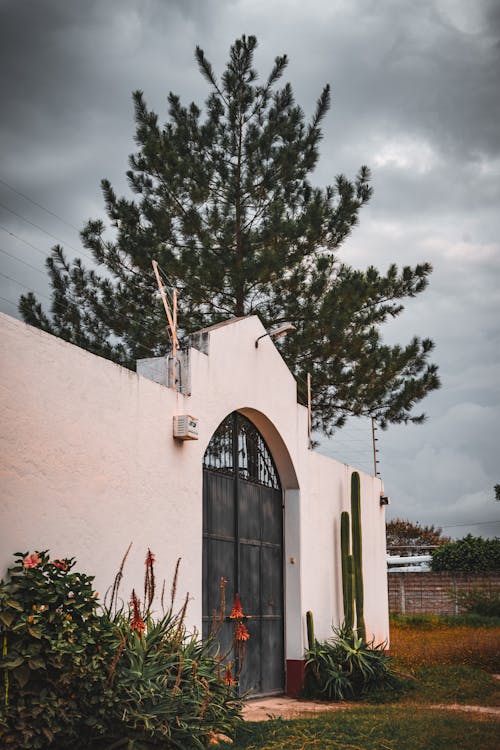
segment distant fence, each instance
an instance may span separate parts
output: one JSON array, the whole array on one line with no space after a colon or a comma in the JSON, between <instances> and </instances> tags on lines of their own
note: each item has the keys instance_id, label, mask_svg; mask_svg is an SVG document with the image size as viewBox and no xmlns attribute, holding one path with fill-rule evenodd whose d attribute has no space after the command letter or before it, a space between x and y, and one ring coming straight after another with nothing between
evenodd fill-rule
<instances>
[{"instance_id":1,"label":"distant fence","mask_svg":"<svg viewBox=\"0 0 500 750\"><path fill-rule=\"evenodd\" d=\"M388 573L389 607L390 614L438 614L449 615L458 613L457 594L480 588L487 590L500 592L500 574L437 573L429 572L403 572L392 569Z\"/></svg>"},{"instance_id":2,"label":"distant fence","mask_svg":"<svg viewBox=\"0 0 500 750\"><path fill-rule=\"evenodd\" d=\"M434 545L417 546L413 545L391 545L387 547L387 556L386 556L388 572L394 571L399 572L426 572L430 570L430 564L432 557L432 551L438 547Z\"/></svg>"}]
</instances>

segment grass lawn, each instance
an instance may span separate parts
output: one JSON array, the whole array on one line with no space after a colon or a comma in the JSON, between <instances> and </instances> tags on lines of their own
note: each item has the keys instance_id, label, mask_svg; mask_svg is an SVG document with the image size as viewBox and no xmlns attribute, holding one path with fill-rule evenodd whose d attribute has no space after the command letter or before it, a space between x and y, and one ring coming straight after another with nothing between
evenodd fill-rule
<instances>
[{"instance_id":1,"label":"grass lawn","mask_svg":"<svg viewBox=\"0 0 500 750\"><path fill-rule=\"evenodd\" d=\"M500 621L486 618L442 618L422 616L414 618L395 618L391 624L391 652L396 670L405 677L401 690L381 693L347 710L318 715L308 719L280 720L245 724L237 738L232 750L334 750L448 750L458 748L462 750L498 750L500 723L499 718L483 713L437 709L430 706L456 704L500 707L500 681L494 679L492 673L500 673Z\"/></svg>"},{"instance_id":2,"label":"grass lawn","mask_svg":"<svg viewBox=\"0 0 500 750\"><path fill-rule=\"evenodd\" d=\"M483 716L425 709L408 711L408 708L389 706L372 706L328 714L317 715L314 719L278 720L246 724L232 746L233 750L392 750L498 750L499 722Z\"/></svg>"}]
</instances>

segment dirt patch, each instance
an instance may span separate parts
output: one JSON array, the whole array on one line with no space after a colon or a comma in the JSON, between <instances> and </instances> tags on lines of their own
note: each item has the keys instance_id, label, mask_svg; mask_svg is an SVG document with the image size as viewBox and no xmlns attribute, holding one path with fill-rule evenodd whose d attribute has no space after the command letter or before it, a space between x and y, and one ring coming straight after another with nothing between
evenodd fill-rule
<instances>
[{"instance_id":1,"label":"dirt patch","mask_svg":"<svg viewBox=\"0 0 500 750\"><path fill-rule=\"evenodd\" d=\"M291 698L284 696L270 698L254 699L246 701L243 710L243 718L247 721L264 721L277 718L289 719L294 718L305 717L312 714L346 710L355 706L356 704L343 702L341 703L314 701L304 701Z\"/></svg>"},{"instance_id":2,"label":"dirt patch","mask_svg":"<svg viewBox=\"0 0 500 750\"><path fill-rule=\"evenodd\" d=\"M319 713L342 711L362 707L360 703L308 701L298 700L284 696L279 697L256 699L246 701L243 710L243 718L247 721L265 721L278 718L291 719L312 717ZM500 717L500 707L486 707L474 705L456 704L419 704L415 707L422 711L427 709L465 712L473 714L475 718L483 718Z\"/></svg>"}]
</instances>

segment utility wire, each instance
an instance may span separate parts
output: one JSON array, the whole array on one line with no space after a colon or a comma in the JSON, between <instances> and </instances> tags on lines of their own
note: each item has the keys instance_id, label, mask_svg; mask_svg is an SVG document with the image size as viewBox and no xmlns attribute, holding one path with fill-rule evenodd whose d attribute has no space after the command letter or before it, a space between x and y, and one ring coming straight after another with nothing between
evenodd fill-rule
<instances>
[{"instance_id":1,"label":"utility wire","mask_svg":"<svg viewBox=\"0 0 500 750\"><path fill-rule=\"evenodd\" d=\"M463 523L450 525L446 525L436 522L439 527L444 528L448 528L463 527L470 526L489 525L493 524L494 525L499 524L500 520L496 520L492 521L486 521L474 523L474 522Z\"/></svg>"},{"instance_id":2,"label":"utility wire","mask_svg":"<svg viewBox=\"0 0 500 750\"><path fill-rule=\"evenodd\" d=\"M32 248L41 254L46 258L47 256L47 251L45 251L32 244L32 243L21 237L4 226L0 223L0 228L5 232L16 239L22 242L28 246Z\"/></svg>"},{"instance_id":3,"label":"utility wire","mask_svg":"<svg viewBox=\"0 0 500 750\"><path fill-rule=\"evenodd\" d=\"M39 291L36 291L27 285L21 282L17 279L2 272L0 272L0 276L26 290L42 298L61 310L66 310L68 306L63 303L50 298L46 295ZM141 326L145 332L155 336L160 336L163 330L144 325ZM69 302L80 308L85 301L86 300L77 300L70 295L66 295ZM114 317L117 319L128 323L130 319L126 316L114 313ZM138 346L146 351L151 352L151 348L137 342L134 345ZM3 299L11 305L18 307L15 303L4 298Z\"/></svg>"},{"instance_id":4,"label":"utility wire","mask_svg":"<svg viewBox=\"0 0 500 750\"><path fill-rule=\"evenodd\" d=\"M34 266L26 261L12 254L1 248L0 247L0 252L12 258L18 262L23 264L39 273L46 278L47 274L46 270L43 270Z\"/></svg>"},{"instance_id":5,"label":"utility wire","mask_svg":"<svg viewBox=\"0 0 500 750\"><path fill-rule=\"evenodd\" d=\"M18 309L18 307L17 303L15 303L2 296L0 296L0 299L5 302L11 305L17 309Z\"/></svg>"},{"instance_id":6,"label":"utility wire","mask_svg":"<svg viewBox=\"0 0 500 750\"><path fill-rule=\"evenodd\" d=\"M0 177L0 183L4 185L13 192L20 196L34 205L38 207L47 213L56 218L63 223L74 230L79 234L79 229L73 224L54 212L44 206L12 186L7 182Z\"/></svg>"},{"instance_id":7,"label":"utility wire","mask_svg":"<svg viewBox=\"0 0 500 750\"><path fill-rule=\"evenodd\" d=\"M151 348L144 345L136 341L135 346L145 351L151 356ZM18 305L10 300L0 295L0 299L18 309ZM49 300L54 306L62 308L67 308L64 304ZM16 281L7 277L5 277L23 287L27 289L29 288L23 285ZM49 299L46 296L45 299ZM155 356L161 356L160 354ZM0 274L1 276L5 274ZM43 294L39 296L44 296ZM73 343L72 341L68 343ZM33 290L28 290L31 291ZM84 347L79 347L82 348Z\"/></svg>"},{"instance_id":8,"label":"utility wire","mask_svg":"<svg viewBox=\"0 0 500 750\"><path fill-rule=\"evenodd\" d=\"M68 242L63 240L45 229L39 225L33 222L20 214L7 206L0 201L0 206L17 217L41 231L45 234L54 239L59 243L65 244L75 252L84 254L81 250L76 248Z\"/></svg>"},{"instance_id":9,"label":"utility wire","mask_svg":"<svg viewBox=\"0 0 500 750\"><path fill-rule=\"evenodd\" d=\"M35 250L44 256L44 258L50 257L50 253L48 253L22 237L1 224L0 225L0 229L1 229L8 234L18 240ZM161 270L167 282L170 282L171 287L174 287L175 285L171 278L166 273L163 268ZM96 261L89 256L85 252L81 251L81 254L93 263ZM167 286L165 290L172 301L172 292ZM127 280L127 284L134 283L134 279L130 278ZM156 285L151 280L151 287L155 289ZM63 240L59 241L64 244Z\"/></svg>"}]
</instances>

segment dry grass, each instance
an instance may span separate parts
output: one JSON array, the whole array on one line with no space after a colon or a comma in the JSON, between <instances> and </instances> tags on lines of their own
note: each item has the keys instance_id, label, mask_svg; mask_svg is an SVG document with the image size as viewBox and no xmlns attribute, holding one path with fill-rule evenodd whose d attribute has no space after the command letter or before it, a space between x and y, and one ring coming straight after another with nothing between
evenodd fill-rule
<instances>
[{"instance_id":1,"label":"dry grass","mask_svg":"<svg viewBox=\"0 0 500 750\"><path fill-rule=\"evenodd\" d=\"M493 673L500 673L500 626L490 627L486 626L470 627L464 624L434 623L430 620L425 626L418 627L397 623L391 624L391 654L399 664L411 670L426 666L449 665L479 667Z\"/></svg>"}]
</instances>

